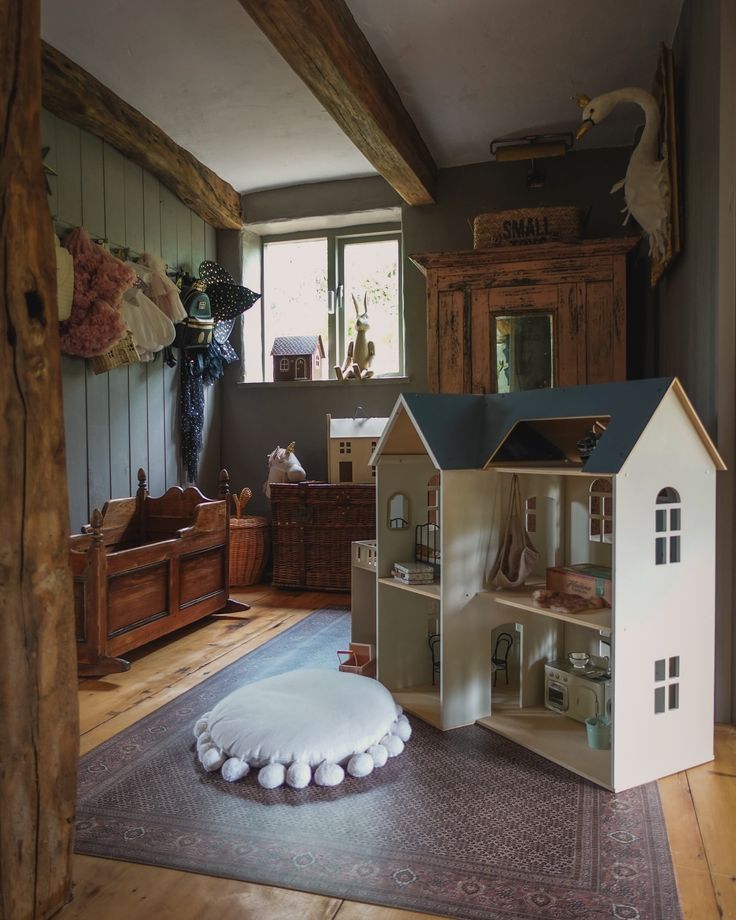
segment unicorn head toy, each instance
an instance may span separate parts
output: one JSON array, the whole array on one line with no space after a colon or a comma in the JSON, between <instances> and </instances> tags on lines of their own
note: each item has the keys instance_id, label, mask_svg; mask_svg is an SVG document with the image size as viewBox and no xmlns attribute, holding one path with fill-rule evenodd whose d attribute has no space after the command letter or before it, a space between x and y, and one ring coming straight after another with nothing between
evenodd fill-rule
<instances>
[{"instance_id":1,"label":"unicorn head toy","mask_svg":"<svg viewBox=\"0 0 736 920\"><path fill-rule=\"evenodd\" d=\"M264 493L270 498L270 483L296 483L306 479L306 474L295 454L295 442L292 442L285 448L278 446L267 456L268 472L268 479L263 488Z\"/></svg>"}]
</instances>

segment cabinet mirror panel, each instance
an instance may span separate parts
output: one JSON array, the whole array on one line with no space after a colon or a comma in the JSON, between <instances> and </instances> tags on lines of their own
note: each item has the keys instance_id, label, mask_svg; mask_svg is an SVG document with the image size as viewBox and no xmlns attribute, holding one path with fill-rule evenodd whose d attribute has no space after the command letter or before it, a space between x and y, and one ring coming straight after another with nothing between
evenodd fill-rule
<instances>
[{"instance_id":1,"label":"cabinet mirror panel","mask_svg":"<svg viewBox=\"0 0 736 920\"><path fill-rule=\"evenodd\" d=\"M496 392L503 393L548 387L553 385L553 322L551 314L530 314L494 315L496 351Z\"/></svg>"},{"instance_id":2,"label":"cabinet mirror panel","mask_svg":"<svg viewBox=\"0 0 736 920\"><path fill-rule=\"evenodd\" d=\"M405 529L409 527L409 499L404 493L395 493L389 498L388 505L388 525L389 529Z\"/></svg>"}]
</instances>

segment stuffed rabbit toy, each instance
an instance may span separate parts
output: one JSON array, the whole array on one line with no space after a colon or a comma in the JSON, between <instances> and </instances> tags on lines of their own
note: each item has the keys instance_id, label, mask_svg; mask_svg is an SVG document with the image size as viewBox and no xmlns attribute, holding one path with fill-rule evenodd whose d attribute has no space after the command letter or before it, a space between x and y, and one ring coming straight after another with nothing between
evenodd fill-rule
<instances>
[{"instance_id":1,"label":"stuffed rabbit toy","mask_svg":"<svg viewBox=\"0 0 736 920\"><path fill-rule=\"evenodd\" d=\"M375 353L375 347L373 341L368 341L366 335L369 328L367 300L367 293L364 297L362 312L354 293L352 297L356 313L356 335L354 340L349 343L347 352L342 366L335 366L336 377L340 380L355 378L363 380L372 377L374 372L370 369Z\"/></svg>"}]
</instances>

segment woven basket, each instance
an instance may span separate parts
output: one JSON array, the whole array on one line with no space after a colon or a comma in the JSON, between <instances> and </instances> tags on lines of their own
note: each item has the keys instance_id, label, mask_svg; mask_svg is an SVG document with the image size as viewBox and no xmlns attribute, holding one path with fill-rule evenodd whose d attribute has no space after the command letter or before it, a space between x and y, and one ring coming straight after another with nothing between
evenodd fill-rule
<instances>
[{"instance_id":1,"label":"woven basket","mask_svg":"<svg viewBox=\"0 0 736 920\"><path fill-rule=\"evenodd\" d=\"M229 560L230 581L232 585L246 586L258 583L261 579L268 559L270 547L269 526L265 517L244 514L245 508L252 495L251 489L245 488L237 495L232 496L236 511L236 515L230 519L230 537Z\"/></svg>"},{"instance_id":2,"label":"woven basket","mask_svg":"<svg viewBox=\"0 0 736 920\"><path fill-rule=\"evenodd\" d=\"M303 587L331 591L349 591L351 582L351 544L355 541L375 539L375 484L333 484L308 482L295 484L271 483L271 494L273 549L273 586L285 588Z\"/></svg>"},{"instance_id":3,"label":"woven basket","mask_svg":"<svg viewBox=\"0 0 736 920\"><path fill-rule=\"evenodd\" d=\"M573 207L564 207L550 208L543 207L493 212L477 215L473 222L474 248L479 249L488 248L499 245L525 245L559 241L570 241L580 239L582 232L584 210Z\"/></svg>"},{"instance_id":4,"label":"woven basket","mask_svg":"<svg viewBox=\"0 0 736 920\"><path fill-rule=\"evenodd\" d=\"M123 367L140 361L140 356L134 343L130 330L125 336L106 353L102 355L95 356L90 359L93 372L99 374L107 372L113 369Z\"/></svg>"}]
</instances>

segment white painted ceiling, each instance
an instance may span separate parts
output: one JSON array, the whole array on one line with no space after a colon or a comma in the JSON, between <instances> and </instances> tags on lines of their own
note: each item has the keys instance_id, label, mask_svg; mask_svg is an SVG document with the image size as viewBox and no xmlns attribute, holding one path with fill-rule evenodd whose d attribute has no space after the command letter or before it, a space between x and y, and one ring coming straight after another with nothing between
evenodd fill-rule
<instances>
[{"instance_id":1,"label":"white painted ceiling","mask_svg":"<svg viewBox=\"0 0 736 920\"><path fill-rule=\"evenodd\" d=\"M671 44L683 0L451 0L346 0L440 168L487 161L492 138L575 129L580 117L572 96L581 90L590 95L634 84L650 89L660 40ZM236 0L42 0L42 36L162 128L170 136L237 189L244 192L330 179L371 175L376 173L268 42ZM620 109L581 142L581 147L629 144L640 118L636 107Z\"/></svg>"}]
</instances>

